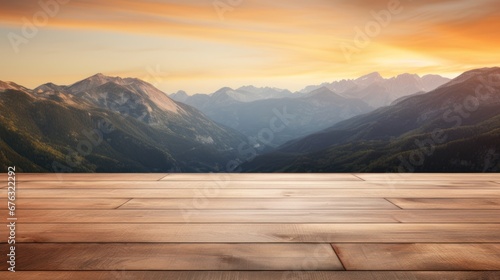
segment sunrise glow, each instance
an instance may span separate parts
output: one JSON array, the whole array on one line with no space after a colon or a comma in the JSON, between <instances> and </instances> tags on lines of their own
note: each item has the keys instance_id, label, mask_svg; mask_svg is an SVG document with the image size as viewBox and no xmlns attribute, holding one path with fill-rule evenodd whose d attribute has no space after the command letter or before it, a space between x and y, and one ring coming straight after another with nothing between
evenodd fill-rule
<instances>
[{"instance_id":1,"label":"sunrise glow","mask_svg":"<svg viewBox=\"0 0 500 280\"><path fill-rule=\"evenodd\" d=\"M181 89L190 93L210 93L224 86L237 87L245 85L270 86L299 90L307 85L345 78L352 78L378 70L385 77L405 72L421 74L437 74L453 77L469 69L498 65L500 44L498 29L500 25L500 4L496 0L459 1L359 0L265 1L261 0L221 1L206 0L200 1L152 0L142 1L112 0L108 1L86 0L57 1L43 0L39 1L14 1L2 3L0 29L4 35L0 43L3 65L0 74L3 80L15 81L29 87L35 87L47 80L64 85L100 72L110 75L136 77L150 81L169 94Z\"/></svg>"}]
</instances>

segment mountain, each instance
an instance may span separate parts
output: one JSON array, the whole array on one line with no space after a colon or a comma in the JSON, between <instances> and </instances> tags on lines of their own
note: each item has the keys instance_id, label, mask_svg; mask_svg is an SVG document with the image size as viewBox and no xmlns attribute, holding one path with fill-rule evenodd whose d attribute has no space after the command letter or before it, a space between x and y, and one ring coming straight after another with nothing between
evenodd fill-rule
<instances>
[{"instance_id":1,"label":"mountain","mask_svg":"<svg viewBox=\"0 0 500 280\"><path fill-rule=\"evenodd\" d=\"M445 84L451 80L451 79L446 78L442 77L443 76L428 74L430 75L424 75L421 79L422 85L422 89L426 92L431 91Z\"/></svg>"},{"instance_id":2,"label":"mountain","mask_svg":"<svg viewBox=\"0 0 500 280\"><path fill-rule=\"evenodd\" d=\"M242 135L231 129L215 123L193 107L174 101L150 84L139 79L114 77L98 74L68 86L61 86L48 83L31 90L13 83L0 82L0 165L17 164L20 171L27 172L67 171L78 172L203 172L228 171L225 166L239 158L238 146L245 141Z\"/></svg>"},{"instance_id":3,"label":"mountain","mask_svg":"<svg viewBox=\"0 0 500 280\"><path fill-rule=\"evenodd\" d=\"M11 82L6 82L0 81L0 90L9 90L7 89L14 90L26 90L26 88L15 83Z\"/></svg>"},{"instance_id":4,"label":"mountain","mask_svg":"<svg viewBox=\"0 0 500 280\"><path fill-rule=\"evenodd\" d=\"M394 101L399 98L419 92L427 92L433 90L451 80L437 75L428 75L421 77L414 74L402 74L385 80L378 72L374 72L356 79L350 80L341 80L314 86L309 86L300 91L303 93L307 93L322 87L325 87L345 97L352 98L357 98L366 102L371 106L375 108L389 105Z\"/></svg>"},{"instance_id":5,"label":"mountain","mask_svg":"<svg viewBox=\"0 0 500 280\"><path fill-rule=\"evenodd\" d=\"M175 93L169 95L169 97L177 101L189 104L195 104L202 107L210 107L237 102L251 102L261 100L294 97L294 94L288 90L268 87L257 87L249 85L241 87L236 90L228 87L224 87L211 94L197 94L190 96L185 92L181 90ZM209 104L200 104L201 100Z\"/></svg>"},{"instance_id":6,"label":"mountain","mask_svg":"<svg viewBox=\"0 0 500 280\"><path fill-rule=\"evenodd\" d=\"M255 142L255 146L262 151L265 147L272 148L291 140L319 131L341 121L356 115L369 112L373 109L361 100L353 98L347 98L339 95L324 87L305 95L293 94L289 91L270 88L257 88L248 86L234 90L230 88L223 88L210 95L193 95L186 100L182 94L169 95L173 98L197 108L216 122L239 131L248 137L250 142ZM264 96L273 96L276 98L264 98Z\"/></svg>"},{"instance_id":7,"label":"mountain","mask_svg":"<svg viewBox=\"0 0 500 280\"><path fill-rule=\"evenodd\" d=\"M179 91L170 95L169 97L174 100L177 101L181 102L186 103L186 100L190 97L185 91L179 90Z\"/></svg>"},{"instance_id":8,"label":"mountain","mask_svg":"<svg viewBox=\"0 0 500 280\"><path fill-rule=\"evenodd\" d=\"M310 86L300 92L293 93L287 90L267 87L261 88L250 86L246 86L235 89L224 87L211 94L197 94L190 96L181 91L170 95L172 99L187 104L196 108L218 123L236 130L250 138L258 138L259 134L266 130L269 135L269 122L276 117L276 111L285 110L294 116L293 120L287 120L287 128L277 131L273 131L268 140L257 141L260 148L264 146L275 147L288 141L314 133L333 125L338 122L357 115L366 113L378 108L389 105L410 95L428 92L446 83L450 80L437 75L427 75L422 77L410 74L403 74L385 80L377 71L353 80L342 80L323 84L319 86Z\"/></svg>"},{"instance_id":9,"label":"mountain","mask_svg":"<svg viewBox=\"0 0 500 280\"><path fill-rule=\"evenodd\" d=\"M294 97L294 95L291 91L284 89L275 88L267 87L259 87L251 86L244 86L237 89L237 91L242 93L246 96L252 97L246 100L248 101L252 101L268 99L272 99L283 98Z\"/></svg>"},{"instance_id":10,"label":"mountain","mask_svg":"<svg viewBox=\"0 0 500 280\"><path fill-rule=\"evenodd\" d=\"M500 72L500 68L485 68L469 71L432 91L404 98L392 105L378 109L370 113L348 119L320 132L286 143L273 152L259 156L252 161L241 166L244 171L251 172L465 172L498 171L499 160L493 161L491 156L500 153Z\"/></svg>"}]
</instances>

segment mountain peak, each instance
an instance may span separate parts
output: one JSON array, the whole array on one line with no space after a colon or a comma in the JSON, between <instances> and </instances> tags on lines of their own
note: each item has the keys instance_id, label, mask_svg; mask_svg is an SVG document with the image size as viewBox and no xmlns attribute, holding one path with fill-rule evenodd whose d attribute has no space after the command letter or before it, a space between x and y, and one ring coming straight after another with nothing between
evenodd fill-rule
<instances>
[{"instance_id":1,"label":"mountain peak","mask_svg":"<svg viewBox=\"0 0 500 280\"><path fill-rule=\"evenodd\" d=\"M110 77L102 74L102 73L98 73L94 75L70 85L69 88L72 93L84 92L96 87L100 86L106 83L111 82L119 83L122 79L118 77Z\"/></svg>"},{"instance_id":2,"label":"mountain peak","mask_svg":"<svg viewBox=\"0 0 500 280\"><path fill-rule=\"evenodd\" d=\"M181 90L180 90L175 93L170 94L169 97L176 101L185 102L189 97L189 96L185 91Z\"/></svg>"},{"instance_id":3,"label":"mountain peak","mask_svg":"<svg viewBox=\"0 0 500 280\"><path fill-rule=\"evenodd\" d=\"M237 89L240 90L257 90L258 88L252 85L247 85L249 86L243 86Z\"/></svg>"},{"instance_id":4,"label":"mountain peak","mask_svg":"<svg viewBox=\"0 0 500 280\"><path fill-rule=\"evenodd\" d=\"M336 93L327 87L325 86L324 86L314 90L303 97L303 98L307 99L310 98L317 99L334 100L338 101L343 100L347 99L346 98Z\"/></svg>"},{"instance_id":5,"label":"mountain peak","mask_svg":"<svg viewBox=\"0 0 500 280\"><path fill-rule=\"evenodd\" d=\"M404 73L402 74L400 74L395 77L397 78L420 78L420 76L416 74Z\"/></svg>"},{"instance_id":6,"label":"mountain peak","mask_svg":"<svg viewBox=\"0 0 500 280\"><path fill-rule=\"evenodd\" d=\"M12 89L17 90L25 89L25 88L13 82L8 82L10 81L4 82L5 81L0 81L0 90L3 91L8 89Z\"/></svg>"},{"instance_id":7,"label":"mountain peak","mask_svg":"<svg viewBox=\"0 0 500 280\"><path fill-rule=\"evenodd\" d=\"M500 75L500 67L494 67L490 68L481 68L468 71L451 80L447 85L452 85L464 82L470 79L475 77L479 77L493 74L498 75Z\"/></svg>"},{"instance_id":8,"label":"mountain peak","mask_svg":"<svg viewBox=\"0 0 500 280\"><path fill-rule=\"evenodd\" d=\"M416 74L402 73L404 74L400 74L395 77L390 79L390 80L394 80L394 82L399 83L400 86L402 86L405 84L413 83L418 84L422 81L419 80L421 80L420 76Z\"/></svg>"},{"instance_id":9,"label":"mountain peak","mask_svg":"<svg viewBox=\"0 0 500 280\"><path fill-rule=\"evenodd\" d=\"M461 75L458 77L465 76L472 76L485 75L490 74L496 72L500 72L500 67L492 67L490 68L481 68L468 71L465 72Z\"/></svg>"},{"instance_id":10,"label":"mountain peak","mask_svg":"<svg viewBox=\"0 0 500 280\"><path fill-rule=\"evenodd\" d=\"M228 87L224 87L220 89L215 92L216 93L221 93L229 91L234 91L232 88Z\"/></svg>"},{"instance_id":11,"label":"mountain peak","mask_svg":"<svg viewBox=\"0 0 500 280\"><path fill-rule=\"evenodd\" d=\"M174 94L186 96L188 95L185 91L181 90L180 90L175 93Z\"/></svg>"},{"instance_id":12,"label":"mountain peak","mask_svg":"<svg viewBox=\"0 0 500 280\"><path fill-rule=\"evenodd\" d=\"M180 107L163 92L151 84L140 79L134 78L129 78L113 77L107 76L101 73L98 73L75 83L70 86L64 87L70 94L87 97L91 103L100 104L102 96L112 95L116 96L128 94L130 100L141 100L146 103L150 101L160 108L172 112L176 113L180 112Z\"/></svg>"},{"instance_id":13,"label":"mountain peak","mask_svg":"<svg viewBox=\"0 0 500 280\"><path fill-rule=\"evenodd\" d=\"M211 94L211 96L216 97L227 96L235 91L232 88L228 87L224 87Z\"/></svg>"},{"instance_id":14,"label":"mountain peak","mask_svg":"<svg viewBox=\"0 0 500 280\"><path fill-rule=\"evenodd\" d=\"M39 86L34 89L33 88L33 92L38 94L43 93L47 93L64 92L64 87L57 85L51 82L47 83L46 83Z\"/></svg>"},{"instance_id":15,"label":"mountain peak","mask_svg":"<svg viewBox=\"0 0 500 280\"><path fill-rule=\"evenodd\" d=\"M367 74L356 79L358 81L363 81L370 80L370 81L374 80L383 79L383 78L379 72L373 72L368 74Z\"/></svg>"},{"instance_id":16,"label":"mountain peak","mask_svg":"<svg viewBox=\"0 0 500 280\"><path fill-rule=\"evenodd\" d=\"M94 75L87 78L88 79L93 80L110 81L119 80L123 80L119 77L114 77L105 75L101 73L98 73Z\"/></svg>"}]
</instances>

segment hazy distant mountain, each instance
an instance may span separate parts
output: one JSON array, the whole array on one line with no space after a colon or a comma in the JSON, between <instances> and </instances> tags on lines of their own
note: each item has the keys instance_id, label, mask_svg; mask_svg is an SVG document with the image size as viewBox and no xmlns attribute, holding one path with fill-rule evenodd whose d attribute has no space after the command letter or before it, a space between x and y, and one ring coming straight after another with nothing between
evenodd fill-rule
<instances>
[{"instance_id":1,"label":"hazy distant mountain","mask_svg":"<svg viewBox=\"0 0 500 280\"><path fill-rule=\"evenodd\" d=\"M242 93L246 96L248 96L251 98L247 98L246 101L247 102L266 99L270 99L285 98L294 97L294 94L288 90L284 89L275 88L267 87L260 87L260 88L253 86L245 86L237 89L237 91Z\"/></svg>"},{"instance_id":2,"label":"hazy distant mountain","mask_svg":"<svg viewBox=\"0 0 500 280\"><path fill-rule=\"evenodd\" d=\"M249 86L234 90L230 88L223 88L210 95L194 95L187 98L183 93L177 93L169 96L175 99L190 105L200 110L216 122L237 130L250 138L254 139L255 145L262 149L266 146L273 147L294 139L313 133L328 127L338 122L359 114L366 113L373 109L361 100L341 96L326 88L321 88L306 95L293 94L289 91L271 88L257 88Z\"/></svg>"},{"instance_id":3,"label":"hazy distant mountain","mask_svg":"<svg viewBox=\"0 0 500 280\"><path fill-rule=\"evenodd\" d=\"M0 161L2 166L15 162L22 172L68 170L75 172L99 171L104 172L137 172L172 171L199 172L226 171L227 163L238 158L237 148L245 139L235 131L215 123L193 107L173 101L165 94L150 84L138 79L113 77L98 74L68 86L60 86L50 83L42 85L32 90L10 83L0 82Z\"/></svg>"},{"instance_id":4,"label":"hazy distant mountain","mask_svg":"<svg viewBox=\"0 0 500 280\"><path fill-rule=\"evenodd\" d=\"M446 84L430 92L405 98L391 106L381 108L369 113L346 120L318 133L287 143L271 153L260 156L242 166L244 171L271 172L421 172L465 172L498 171L500 148L500 68L486 68L467 72ZM413 80L407 75L404 80Z\"/></svg>"},{"instance_id":5,"label":"hazy distant mountain","mask_svg":"<svg viewBox=\"0 0 500 280\"><path fill-rule=\"evenodd\" d=\"M254 102L252 101L271 99L296 97L293 93L285 89L266 87L244 86L235 90L231 88L227 87L222 88L211 94L197 94L190 96L184 91L179 91L170 95L170 98L190 105L195 104L199 107L205 107L221 105L236 102ZM201 100L210 104L200 104Z\"/></svg>"},{"instance_id":6,"label":"hazy distant mountain","mask_svg":"<svg viewBox=\"0 0 500 280\"><path fill-rule=\"evenodd\" d=\"M445 84L451 80L452 79L441 77L443 76L430 74L428 75L424 75L421 79L423 90L424 91L431 91Z\"/></svg>"},{"instance_id":7,"label":"hazy distant mountain","mask_svg":"<svg viewBox=\"0 0 500 280\"><path fill-rule=\"evenodd\" d=\"M325 87L345 97L361 99L366 102L371 106L375 108L389 105L396 99L419 92L427 92L433 90L451 80L437 75L428 75L421 77L414 74L402 74L385 80L379 73L375 72L356 79L350 80L342 80L314 86L309 86L300 91L303 93L307 93L322 87Z\"/></svg>"},{"instance_id":8,"label":"hazy distant mountain","mask_svg":"<svg viewBox=\"0 0 500 280\"><path fill-rule=\"evenodd\" d=\"M177 101L181 102L186 103L186 100L190 97L185 91L179 90L179 91L170 95L169 97L174 100Z\"/></svg>"},{"instance_id":9,"label":"hazy distant mountain","mask_svg":"<svg viewBox=\"0 0 500 280\"><path fill-rule=\"evenodd\" d=\"M375 72L353 80L344 80L308 87L300 92L293 93L287 90L266 87L262 88L247 86L236 89L225 87L211 94L197 94L190 96L181 91L170 95L171 98L197 108L216 122L235 129L249 137L257 137L259 132L266 129L275 115L276 110L287 108L288 112L292 112L295 118L287 124L286 129L273 133L271 146L279 145L291 140L316 132L333 125L338 122L357 115L365 113L380 107L389 105L394 101L409 95L426 92L436 88L450 80L437 75L428 75L421 77L417 75L404 74L385 80L379 73Z\"/></svg>"}]
</instances>

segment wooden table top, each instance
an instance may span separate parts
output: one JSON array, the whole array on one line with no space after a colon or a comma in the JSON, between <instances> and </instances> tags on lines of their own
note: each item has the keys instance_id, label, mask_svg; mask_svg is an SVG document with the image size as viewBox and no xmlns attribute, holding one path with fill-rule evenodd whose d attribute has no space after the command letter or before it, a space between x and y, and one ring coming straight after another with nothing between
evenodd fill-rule
<instances>
[{"instance_id":1,"label":"wooden table top","mask_svg":"<svg viewBox=\"0 0 500 280\"><path fill-rule=\"evenodd\" d=\"M7 244L7 227L1 227L0 251L4 259L0 264L0 279L270 279L274 280L317 279L500 279L500 174L106 174L28 174L18 173L16 195L16 273L8 272L7 254L11 245ZM8 219L6 173L0 176L0 217Z\"/></svg>"}]
</instances>

